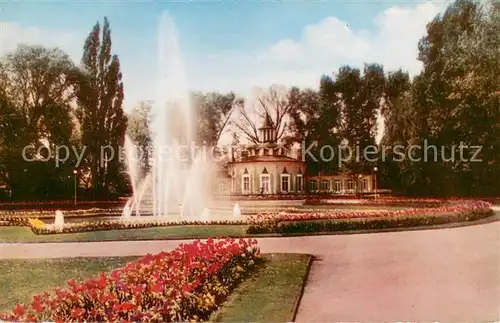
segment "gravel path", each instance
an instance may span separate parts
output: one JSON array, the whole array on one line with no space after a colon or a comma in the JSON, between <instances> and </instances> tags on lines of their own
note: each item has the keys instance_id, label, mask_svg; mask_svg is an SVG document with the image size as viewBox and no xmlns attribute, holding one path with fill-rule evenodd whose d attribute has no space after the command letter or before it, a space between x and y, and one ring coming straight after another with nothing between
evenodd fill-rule
<instances>
[{"instance_id":1,"label":"gravel path","mask_svg":"<svg viewBox=\"0 0 500 323\"><path fill-rule=\"evenodd\" d=\"M375 322L413 321L472 322L498 321L500 317L500 221L487 224L448 229L368 234L282 238L261 238L259 242L262 252L283 252L310 253L318 258L313 264L297 316L298 322L336 322L340 321ZM139 255L173 249L180 241L122 241L117 242L62 243L46 244L0 244L0 259L25 258L49 258L87 256L114 256Z\"/></svg>"}]
</instances>

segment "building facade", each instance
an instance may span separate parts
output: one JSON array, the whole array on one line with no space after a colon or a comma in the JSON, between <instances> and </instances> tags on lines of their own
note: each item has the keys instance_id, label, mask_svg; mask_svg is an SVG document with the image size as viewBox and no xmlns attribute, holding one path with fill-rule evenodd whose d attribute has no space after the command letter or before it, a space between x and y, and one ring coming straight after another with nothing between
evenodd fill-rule
<instances>
[{"instance_id":1,"label":"building facade","mask_svg":"<svg viewBox=\"0 0 500 323\"><path fill-rule=\"evenodd\" d=\"M247 154L237 161L232 161L228 164L226 176L222 176L218 182L218 194L229 195L289 194L320 193L347 195L365 193L376 191L376 174L364 175L328 175L306 176L306 164L298 157L293 155L288 147L277 144L275 128L269 115L259 130L259 143L250 145L246 147Z\"/></svg>"},{"instance_id":2,"label":"building facade","mask_svg":"<svg viewBox=\"0 0 500 323\"><path fill-rule=\"evenodd\" d=\"M238 195L269 194L278 194L303 193L305 189L304 179L305 169L305 163L294 157L288 147L277 144L276 130L271 119L268 115L263 125L259 130L259 143L250 145L246 147L246 155L242 156L241 160L230 162L228 166L230 193Z\"/></svg>"}]
</instances>

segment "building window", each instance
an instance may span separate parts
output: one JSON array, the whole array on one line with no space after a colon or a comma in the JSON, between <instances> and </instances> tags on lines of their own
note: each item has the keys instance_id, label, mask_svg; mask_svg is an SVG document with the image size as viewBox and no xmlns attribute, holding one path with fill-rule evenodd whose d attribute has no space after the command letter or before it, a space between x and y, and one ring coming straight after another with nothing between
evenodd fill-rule
<instances>
[{"instance_id":1,"label":"building window","mask_svg":"<svg viewBox=\"0 0 500 323\"><path fill-rule=\"evenodd\" d=\"M298 176L297 174L296 181L296 191L298 192L302 192L303 190L303 181L302 181L303 179L301 174L299 174Z\"/></svg>"},{"instance_id":2,"label":"building window","mask_svg":"<svg viewBox=\"0 0 500 323\"><path fill-rule=\"evenodd\" d=\"M248 174L244 174L242 177L242 193L249 193L250 191L250 175Z\"/></svg>"},{"instance_id":3,"label":"building window","mask_svg":"<svg viewBox=\"0 0 500 323\"><path fill-rule=\"evenodd\" d=\"M261 194L268 194L271 192L270 181L270 175L268 174L262 174L260 178L260 186Z\"/></svg>"},{"instance_id":4,"label":"building window","mask_svg":"<svg viewBox=\"0 0 500 323\"><path fill-rule=\"evenodd\" d=\"M368 191L368 183L367 179L363 179L361 183L362 187L363 192L364 191Z\"/></svg>"},{"instance_id":5,"label":"building window","mask_svg":"<svg viewBox=\"0 0 500 323\"><path fill-rule=\"evenodd\" d=\"M336 180L335 183L335 192L340 192L342 191L342 187L341 182L340 180Z\"/></svg>"},{"instance_id":6,"label":"building window","mask_svg":"<svg viewBox=\"0 0 500 323\"><path fill-rule=\"evenodd\" d=\"M329 189L329 181L325 179L321 180L320 190L323 191L328 191Z\"/></svg>"},{"instance_id":7,"label":"building window","mask_svg":"<svg viewBox=\"0 0 500 323\"><path fill-rule=\"evenodd\" d=\"M281 177L281 191L284 192L289 192L290 190L290 175L288 174L282 174Z\"/></svg>"},{"instance_id":8,"label":"building window","mask_svg":"<svg viewBox=\"0 0 500 323\"><path fill-rule=\"evenodd\" d=\"M348 181L347 182L347 190L352 191L356 190L355 189L355 185L354 181L350 180Z\"/></svg>"},{"instance_id":9,"label":"building window","mask_svg":"<svg viewBox=\"0 0 500 323\"><path fill-rule=\"evenodd\" d=\"M222 193L227 193L227 188L225 183L220 183L219 186L219 192Z\"/></svg>"},{"instance_id":10,"label":"building window","mask_svg":"<svg viewBox=\"0 0 500 323\"><path fill-rule=\"evenodd\" d=\"M309 188L311 192L313 192L317 191L318 187L318 185L317 180L309 180Z\"/></svg>"}]
</instances>

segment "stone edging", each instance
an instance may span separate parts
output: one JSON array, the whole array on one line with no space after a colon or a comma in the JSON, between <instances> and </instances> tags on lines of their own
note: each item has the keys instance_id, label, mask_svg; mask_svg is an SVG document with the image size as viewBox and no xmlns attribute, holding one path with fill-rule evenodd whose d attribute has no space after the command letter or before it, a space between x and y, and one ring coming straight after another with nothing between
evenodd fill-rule
<instances>
[{"instance_id":1,"label":"stone edging","mask_svg":"<svg viewBox=\"0 0 500 323\"><path fill-rule=\"evenodd\" d=\"M314 255L308 255L309 257L308 263L307 265L306 272L302 281L300 291L299 289L299 294L295 300L293 308L293 310L291 318L289 322L294 322L296 318L301 301L305 290L305 287L309 279L309 276L312 265L316 258Z\"/></svg>"}]
</instances>

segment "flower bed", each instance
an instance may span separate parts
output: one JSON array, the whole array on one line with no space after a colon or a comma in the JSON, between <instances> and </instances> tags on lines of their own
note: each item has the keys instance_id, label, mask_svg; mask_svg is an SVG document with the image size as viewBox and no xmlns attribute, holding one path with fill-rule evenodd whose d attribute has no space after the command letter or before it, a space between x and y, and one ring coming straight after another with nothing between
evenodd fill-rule
<instances>
[{"instance_id":1,"label":"flower bed","mask_svg":"<svg viewBox=\"0 0 500 323\"><path fill-rule=\"evenodd\" d=\"M62 229L57 229L51 224L40 225L41 220L35 219L30 219L28 222L31 229L35 234L40 235L64 233L73 233L95 231L114 230L133 229L137 229L157 227L168 227L194 225L243 225L248 223L245 221L178 221L156 220L127 221L123 220L107 220L71 223L65 223Z\"/></svg>"},{"instance_id":2,"label":"flower bed","mask_svg":"<svg viewBox=\"0 0 500 323\"><path fill-rule=\"evenodd\" d=\"M420 215L409 217L391 218L362 219L359 221L331 220L323 221L306 221L294 222L292 221L280 223L277 228L275 233L284 234L298 234L328 232L336 232L362 230L373 230L416 227L420 226L439 225L469 221L474 221L482 219L492 215L492 210L472 211L455 213L441 214L433 216Z\"/></svg>"},{"instance_id":3,"label":"flower bed","mask_svg":"<svg viewBox=\"0 0 500 323\"><path fill-rule=\"evenodd\" d=\"M427 198L409 198L387 197L383 197L376 199L372 198L368 199L352 198L309 198L305 201L304 205L360 205L393 206L424 207L434 207L451 203L456 203L456 200L450 200Z\"/></svg>"},{"instance_id":4,"label":"flower bed","mask_svg":"<svg viewBox=\"0 0 500 323\"><path fill-rule=\"evenodd\" d=\"M98 322L131 322L142 321L165 322L197 320L207 320L212 312L219 307L231 291L262 259L255 239L243 240L226 239L215 241L210 239L205 242L196 241L190 244L183 244L173 251L147 256L120 269L114 271L109 275L102 273L97 277L83 282L68 281L68 289L57 289L52 293L47 292L33 297L33 301L30 307L23 304L16 305L12 312L0 315L0 319L13 321Z\"/></svg>"},{"instance_id":5,"label":"flower bed","mask_svg":"<svg viewBox=\"0 0 500 323\"><path fill-rule=\"evenodd\" d=\"M452 205L424 209L420 208L416 208L393 211L372 211L368 212L337 210L301 213L290 213L284 212L276 213L262 213L249 217L250 226L246 232L251 234L262 233L279 233L285 222L301 222L325 220L365 219L365 221L356 221L359 223L365 223L371 219L385 219L385 222L391 221L398 218L411 217L427 218L432 215L455 214L481 214L488 215L492 213L491 204L487 202L479 201L462 201L461 203ZM356 227L361 229L361 225L357 224Z\"/></svg>"},{"instance_id":6,"label":"flower bed","mask_svg":"<svg viewBox=\"0 0 500 323\"><path fill-rule=\"evenodd\" d=\"M103 215L107 216L118 215L122 215L122 208L91 208L87 209L69 210L64 211L64 217L93 217ZM35 217L40 218L51 218L55 216L55 210L0 210L0 219L9 217L10 218L16 217L19 218L31 218Z\"/></svg>"}]
</instances>

